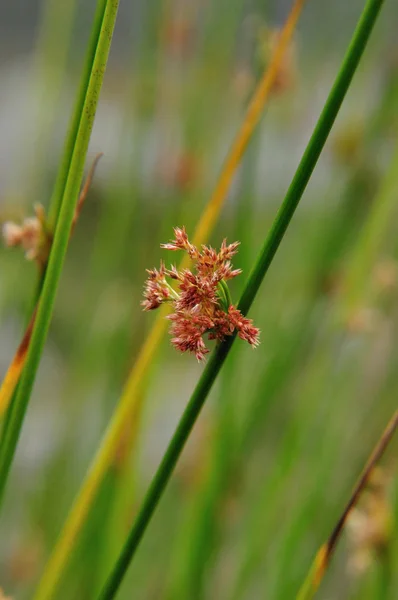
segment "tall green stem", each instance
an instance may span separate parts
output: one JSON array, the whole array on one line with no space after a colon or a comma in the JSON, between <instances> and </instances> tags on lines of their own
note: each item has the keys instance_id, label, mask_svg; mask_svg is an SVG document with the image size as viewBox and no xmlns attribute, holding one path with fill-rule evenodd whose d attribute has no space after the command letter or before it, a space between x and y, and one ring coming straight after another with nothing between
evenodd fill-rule
<instances>
[{"instance_id":1,"label":"tall green stem","mask_svg":"<svg viewBox=\"0 0 398 600\"><path fill-rule=\"evenodd\" d=\"M363 11L336 79L298 168L253 269L250 274L238 306L246 315L287 229L317 162L361 58L384 0L368 0ZM110 575L100 596L100 600L110 600L115 597L124 576L155 510L203 405L236 337L232 336L219 345L211 357L191 397L149 488L142 505L115 566Z\"/></svg>"},{"instance_id":2,"label":"tall green stem","mask_svg":"<svg viewBox=\"0 0 398 600\"><path fill-rule=\"evenodd\" d=\"M71 117L67 134L65 140L59 167L49 205L48 211L50 226L53 230L55 229L69 171L73 152L75 145L90 77L92 65L94 59L106 4L106 0L99 0L97 6L83 70L74 108ZM8 408L2 430L0 442L0 464L4 449L4 443L11 416L15 406L16 390L15 390ZM39 275L34 295L32 306L29 312L29 318L40 296L43 287L45 271ZM40 54L44 51L44 47L52 44L45 44L42 40L40 43ZM51 16L46 15L46 29L50 27ZM47 12L52 14L53 4L47 6Z\"/></svg>"},{"instance_id":3,"label":"tall green stem","mask_svg":"<svg viewBox=\"0 0 398 600\"><path fill-rule=\"evenodd\" d=\"M59 215L39 303L38 310L26 363L18 388L4 440L3 450L0 461L0 502L3 496L8 474L14 455L23 421L33 386L50 323L58 285L63 266L77 200L82 180L87 151L105 71L118 7L118 0L107 0L100 29L95 53L91 65L89 81L83 104L75 143L70 163Z\"/></svg>"}]
</instances>

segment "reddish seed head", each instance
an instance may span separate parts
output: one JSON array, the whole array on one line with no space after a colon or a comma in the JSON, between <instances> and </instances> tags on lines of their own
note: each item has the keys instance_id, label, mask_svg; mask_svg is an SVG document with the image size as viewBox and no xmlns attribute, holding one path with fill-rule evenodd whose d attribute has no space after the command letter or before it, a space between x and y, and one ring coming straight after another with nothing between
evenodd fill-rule
<instances>
[{"instance_id":1,"label":"reddish seed head","mask_svg":"<svg viewBox=\"0 0 398 600\"><path fill-rule=\"evenodd\" d=\"M189 242L187 234L184 227L180 228L174 228L175 239L165 244L161 244L161 248L170 250L174 251L179 250L185 250L189 255L193 259L197 259L199 255L197 248Z\"/></svg>"},{"instance_id":2,"label":"reddish seed head","mask_svg":"<svg viewBox=\"0 0 398 600\"><path fill-rule=\"evenodd\" d=\"M237 331L239 337L247 342L254 347L258 346L259 342L259 329L253 326L252 320L244 317L238 309L231 305L229 308L228 313L230 320L234 327Z\"/></svg>"},{"instance_id":3,"label":"reddish seed head","mask_svg":"<svg viewBox=\"0 0 398 600\"><path fill-rule=\"evenodd\" d=\"M171 289L165 278L166 271L164 263L162 261L159 270L155 269L147 270L149 276L146 283L144 294L145 300L140 303L144 308L144 310L152 310L159 307L162 303L170 300L171 296Z\"/></svg>"},{"instance_id":4,"label":"reddish seed head","mask_svg":"<svg viewBox=\"0 0 398 600\"><path fill-rule=\"evenodd\" d=\"M151 310L159 307L162 303L167 302L172 304L174 311L168 318L171 322L170 331L172 344L178 351L194 353L198 360L203 360L209 351L204 344L203 336L207 334L209 339L223 340L236 331L239 337L255 347L259 342L259 331L253 324L251 320L244 317L236 307L230 305L228 311L225 302L221 304L219 287L221 281L226 281L235 277L241 273L241 269L233 269L230 260L237 252L239 242L227 245L225 238L219 252L209 246L203 245L200 252L189 240L185 228L174 228L175 240L160 246L171 251L185 250L193 261L196 269L195 273L188 269L179 272L174 265L168 270L162 262L159 270L148 270L149 276L145 286L143 306L145 310ZM166 277L178 282L178 291L175 291L167 281Z\"/></svg>"}]
</instances>

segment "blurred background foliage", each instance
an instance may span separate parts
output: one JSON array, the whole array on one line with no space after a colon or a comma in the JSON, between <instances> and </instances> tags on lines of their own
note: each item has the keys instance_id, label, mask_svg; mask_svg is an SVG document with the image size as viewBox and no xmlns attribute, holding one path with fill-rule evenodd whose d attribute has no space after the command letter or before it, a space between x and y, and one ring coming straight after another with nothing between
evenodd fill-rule
<instances>
[{"instance_id":1,"label":"blurred background foliage","mask_svg":"<svg viewBox=\"0 0 398 600\"><path fill-rule=\"evenodd\" d=\"M397 225L398 191L398 52L396 44L397 15L395 3L388 1L299 210L278 253L250 315L260 327L262 343L256 351L239 342L233 348L122 589L120 599L293 599L316 551L336 521L365 460L397 403L398 262ZM50 333L8 487L0 529L0 584L13 599L30 598L132 365L154 318L139 308L146 272L164 256L158 245L172 237L172 227L185 225L190 234L204 207L255 84L267 61L290 5L286 0L138 0L122 2L109 64L90 146L90 156L104 153L68 252ZM48 204L94 11L94 0L21 0L0 5L0 220L19 219L32 213L35 202ZM362 0L309 0L263 119L245 157L210 243L218 247L224 237L243 242L234 264L245 273L231 285L235 300L289 183L328 92L363 4ZM202 368L192 357L178 355L165 338L145 384L145 411L133 453L123 447L107 476L56 597L94 599L125 536L136 509ZM398 585L398 548L393 519L398 513L395 440L355 516L319 594L319 598L358 599L393 598ZM0 372L4 374L22 335L36 280L35 270L19 251L0 251Z\"/></svg>"}]
</instances>

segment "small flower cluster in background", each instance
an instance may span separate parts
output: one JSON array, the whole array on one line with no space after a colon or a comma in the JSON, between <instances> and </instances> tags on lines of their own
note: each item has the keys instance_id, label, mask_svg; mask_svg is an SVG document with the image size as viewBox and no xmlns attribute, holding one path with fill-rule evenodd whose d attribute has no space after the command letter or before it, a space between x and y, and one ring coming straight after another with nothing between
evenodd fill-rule
<instances>
[{"instance_id":1,"label":"small flower cluster in background","mask_svg":"<svg viewBox=\"0 0 398 600\"><path fill-rule=\"evenodd\" d=\"M41 204L36 204L34 208L35 210L35 216L25 218L20 225L10 221L4 223L2 231L4 242L7 247L20 247L24 250L27 260L36 261L41 267L47 260L52 238L46 224L46 218L44 209Z\"/></svg>"},{"instance_id":2,"label":"small flower cluster in background","mask_svg":"<svg viewBox=\"0 0 398 600\"><path fill-rule=\"evenodd\" d=\"M174 311L167 317L171 322L170 332L173 346L181 352L193 352L198 360L202 360L209 351L204 342L203 335L208 333L208 338L220 341L235 333L254 347L259 343L259 329L254 326L251 319L246 318L231 302L226 282L240 274L241 269L233 269L231 259L237 252L239 241L228 245L224 239L219 252L204 244L200 250L189 241L185 228L174 228L175 240L160 246L170 251L185 250L194 264L194 272L188 269L179 272L174 265L168 270L162 261L159 269L148 270L149 276L145 286L143 306L145 310L154 310L164 303L170 303ZM175 280L178 290L174 289L166 279Z\"/></svg>"},{"instance_id":3,"label":"small flower cluster in background","mask_svg":"<svg viewBox=\"0 0 398 600\"><path fill-rule=\"evenodd\" d=\"M20 225L11 221L4 222L2 229L2 234L4 242L7 247L21 247L25 252L26 259L30 261L35 261L41 270L44 270L47 264L53 240L54 233L47 218L44 207L40 204L35 204L34 208L35 216L25 218ZM72 234L79 218L84 203L91 185L97 165L103 153L98 153L94 159L76 204L71 229Z\"/></svg>"},{"instance_id":4,"label":"small flower cluster in background","mask_svg":"<svg viewBox=\"0 0 398 600\"><path fill-rule=\"evenodd\" d=\"M350 547L348 566L349 571L354 575L358 576L366 573L377 559L383 560L383 556L386 557L392 538L394 518L391 500L389 496L389 488L391 481L390 473L380 466L374 468L367 486L358 505L353 508L349 516L347 524L347 530Z\"/></svg>"}]
</instances>

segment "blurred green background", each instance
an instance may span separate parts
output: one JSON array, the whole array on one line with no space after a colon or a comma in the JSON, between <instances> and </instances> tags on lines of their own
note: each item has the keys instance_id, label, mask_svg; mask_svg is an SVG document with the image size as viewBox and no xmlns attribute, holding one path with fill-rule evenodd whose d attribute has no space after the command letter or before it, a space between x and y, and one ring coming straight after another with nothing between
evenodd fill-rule
<instances>
[{"instance_id":1,"label":"blurred green background","mask_svg":"<svg viewBox=\"0 0 398 600\"><path fill-rule=\"evenodd\" d=\"M121 599L293 599L316 552L338 518L368 454L395 408L398 389L398 305L397 221L398 205L398 51L396 43L398 13L392 0L384 8L364 58L304 198L249 315L261 329L261 345L256 351L237 340L119 594ZM141 312L140 302L147 269L170 257L158 246L172 237L172 227L185 225L190 235L205 206L255 84L267 63L274 34L287 17L290 2L279 0L122 0L110 59L90 147L90 158L104 152L68 252L50 333L12 471L0 525L0 586L14 599L30 599L60 529L155 315ZM36 201L47 207L79 77L95 4L93 0L21 0L0 5L0 220L18 220L32 213ZM291 179L334 78L363 4L361 0L308 1L276 88L250 146L210 241L217 248L224 237L243 242L234 264L244 272L231 286L235 301ZM57 599L94 599L121 545L136 510L203 366L192 357L178 355L165 337L146 382L144 416L132 455L121 452L103 485L93 511L57 593ZM373 544L371 560L362 559L367 550L354 534L345 536L318 596L325 599L397 598L398 544L392 523L379 544ZM18 250L0 250L0 374L4 375L22 335L38 274ZM363 528L383 514L387 521L398 515L396 440L383 461L372 507Z\"/></svg>"}]
</instances>

